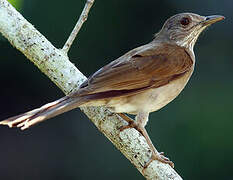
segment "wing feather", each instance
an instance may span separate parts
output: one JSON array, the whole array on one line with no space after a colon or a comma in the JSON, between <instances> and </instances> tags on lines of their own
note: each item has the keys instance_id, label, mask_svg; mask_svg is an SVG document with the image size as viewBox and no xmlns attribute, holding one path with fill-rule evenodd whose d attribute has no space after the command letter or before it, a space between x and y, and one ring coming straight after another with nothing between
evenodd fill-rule
<instances>
[{"instance_id":1,"label":"wing feather","mask_svg":"<svg viewBox=\"0 0 233 180\"><path fill-rule=\"evenodd\" d=\"M92 95L101 93L101 97L105 97L104 95L106 94L106 98L116 96L129 95L132 92L136 91L140 89L151 87L158 87L164 85L168 83L173 79L178 77L182 75L186 72L190 70L193 65L193 61L191 57L187 51L183 48L173 45L166 44L162 46L152 48L139 51L133 50L102 68L95 73L87 79L87 81L80 86L80 90L75 94L82 95ZM116 95L112 92L115 92ZM118 92L121 91L122 93Z\"/></svg>"}]
</instances>

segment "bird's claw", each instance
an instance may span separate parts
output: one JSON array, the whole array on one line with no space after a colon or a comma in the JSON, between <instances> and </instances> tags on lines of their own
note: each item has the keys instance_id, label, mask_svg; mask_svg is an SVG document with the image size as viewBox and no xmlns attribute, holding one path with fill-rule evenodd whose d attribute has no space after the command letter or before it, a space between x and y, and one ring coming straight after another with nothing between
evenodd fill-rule
<instances>
[{"instance_id":1,"label":"bird's claw","mask_svg":"<svg viewBox=\"0 0 233 180\"><path fill-rule=\"evenodd\" d=\"M168 164L173 168L174 168L174 164L171 160L170 162L170 159L165 156L164 157L164 152L159 152L161 153L153 153L151 158L149 162L148 161L144 167L144 169L148 167L150 163L154 160L157 160L163 163Z\"/></svg>"}]
</instances>

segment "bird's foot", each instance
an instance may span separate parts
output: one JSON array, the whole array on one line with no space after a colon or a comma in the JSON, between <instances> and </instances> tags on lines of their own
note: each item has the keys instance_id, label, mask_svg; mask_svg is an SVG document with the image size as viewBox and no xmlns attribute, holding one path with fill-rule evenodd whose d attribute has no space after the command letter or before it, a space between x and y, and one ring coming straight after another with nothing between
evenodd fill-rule
<instances>
[{"instance_id":1,"label":"bird's foot","mask_svg":"<svg viewBox=\"0 0 233 180\"><path fill-rule=\"evenodd\" d=\"M150 160L145 164L144 169L146 169L153 160L157 160L163 163L168 164L173 168L174 168L174 164L173 162L169 160L170 159L164 156L164 152L158 152L153 145L153 144L150 139L148 134L147 133L146 129L138 124L133 120L126 115L121 113L119 116L124 119L124 120L128 122L128 125L127 125L120 127L120 131L122 131L129 128L135 128L138 132L144 136L149 146L152 151L152 155Z\"/></svg>"},{"instance_id":2,"label":"bird's foot","mask_svg":"<svg viewBox=\"0 0 233 180\"><path fill-rule=\"evenodd\" d=\"M121 131L122 131L129 128L134 128L142 134L143 134L141 131L141 130L136 122L126 115L122 113L117 114L123 119L128 122L128 125L122 126L118 129Z\"/></svg>"},{"instance_id":3,"label":"bird's foot","mask_svg":"<svg viewBox=\"0 0 233 180\"><path fill-rule=\"evenodd\" d=\"M152 156L150 160L145 164L144 169L148 167L150 163L154 160L157 160L163 163L168 164L173 168L174 168L174 164L173 162L169 160L169 157L168 159L165 155L164 157L164 152L158 152L160 153L152 152Z\"/></svg>"}]
</instances>

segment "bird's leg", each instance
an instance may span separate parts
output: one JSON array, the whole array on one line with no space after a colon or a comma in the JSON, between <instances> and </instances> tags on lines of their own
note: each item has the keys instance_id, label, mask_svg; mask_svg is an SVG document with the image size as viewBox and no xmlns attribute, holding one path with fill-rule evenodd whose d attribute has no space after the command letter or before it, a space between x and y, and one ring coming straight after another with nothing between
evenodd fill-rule
<instances>
[{"instance_id":1,"label":"bird's leg","mask_svg":"<svg viewBox=\"0 0 233 180\"><path fill-rule=\"evenodd\" d=\"M124 129L133 128L137 129L137 125L134 120L129 117L126 115L122 113L118 113L117 115L118 115L123 119L128 122L128 125L120 127L120 131L123 131Z\"/></svg>"},{"instance_id":2,"label":"bird's leg","mask_svg":"<svg viewBox=\"0 0 233 180\"><path fill-rule=\"evenodd\" d=\"M143 167L146 168L153 160L157 160L164 163L168 164L172 167L174 168L174 163L171 161L166 157L165 157L163 152L161 152L161 153L156 150L145 128L145 126L148 120L149 114L150 113L141 112L140 111L136 117L136 121L134 121L126 115L121 113L121 114L118 115L128 122L128 125L124 126L120 128L120 131L122 131L125 129L131 128L135 128L137 130L143 135L147 142L149 146L152 150L152 156L150 161L146 163L147 164Z\"/></svg>"},{"instance_id":3,"label":"bird's leg","mask_svg":"<svg viewBox=\"0 0 233 180\"><path fill-rule=\"evenodd\" d=\"M164 156L164 153L159 153L155 148L145 128L146 125L148 121L149 116L149 112L146 112L142 111L138 113L135 119L138 126L138 128L143 136L144 136L149 146L152 150L152 156L150 161L146 163L147 164L143 167L146 168L154 159L164 163L168 164L172 167L174 168L174 166L173 162L168 159L168 158Z\"/></svg>"}]
</instances>

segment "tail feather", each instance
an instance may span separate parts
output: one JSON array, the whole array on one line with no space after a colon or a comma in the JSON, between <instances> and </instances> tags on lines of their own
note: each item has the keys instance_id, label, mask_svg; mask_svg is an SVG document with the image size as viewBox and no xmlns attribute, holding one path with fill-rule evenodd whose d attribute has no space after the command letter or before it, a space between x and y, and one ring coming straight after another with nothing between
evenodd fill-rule
<instances>
[{"instance_id":1,"label":"tail feather","mask_svg":"<svg viewBox=\"0 0 233 180\"><path fill-rule=\"evenodd\" d=\"M74 98L66 96L62 98L50 103L46 104L41 107L22 114L12 117L9 118L0 122L0 125L7 125L10 127L20 127L22 131L23 130L28 128L38 123L63 113L71 110L78 107L84 103L86 103L85 98L79 97L81 98Z\"/></svg>"}]
</instances>

